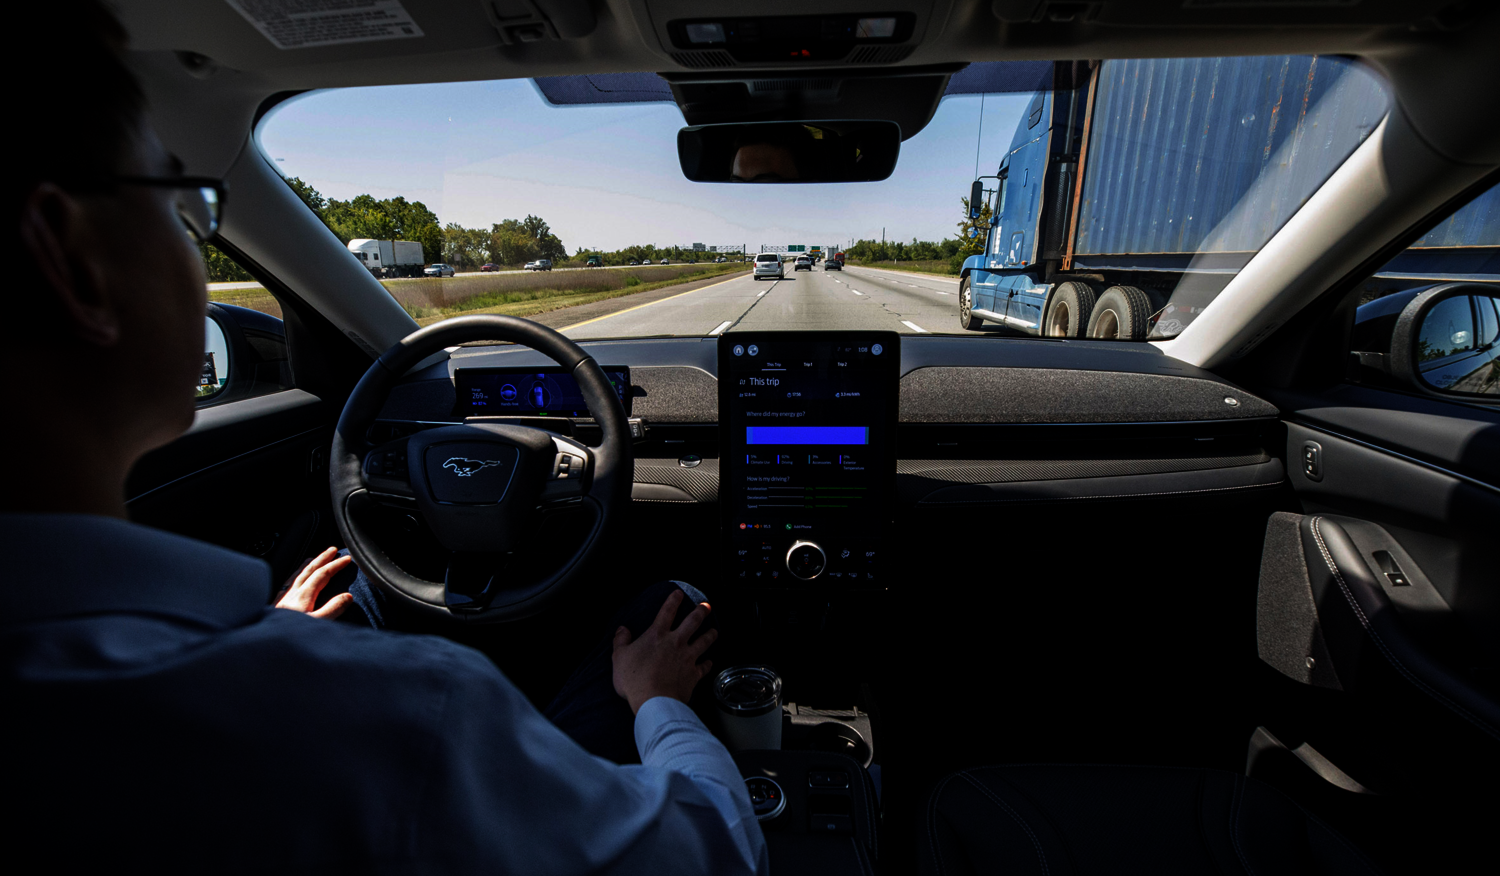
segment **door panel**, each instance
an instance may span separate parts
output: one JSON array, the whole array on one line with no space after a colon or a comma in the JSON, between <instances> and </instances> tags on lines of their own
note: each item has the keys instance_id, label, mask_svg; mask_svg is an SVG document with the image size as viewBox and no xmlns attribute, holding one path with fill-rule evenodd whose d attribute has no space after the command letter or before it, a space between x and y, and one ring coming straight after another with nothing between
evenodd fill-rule
<instances>
[{"instance_id":1,"label":"door panel","mask_svg":"<svg viewBox=\"0 0 1500 876\"><path fill-rule=\"evenodd\" d=\"M133 521L261 557L271 563L275 581L281 581L303 558L337 541L327 506L327 453L337 412L309 393L298 390L287 391L200 409L190 431L174 442L147 455L135 466L127 483L127 508Z\"/></svg>"},{"instance_id":2,"label":"door panel","mask_svg":"<svg viewBox=\"0 0 1500 876\"><path fill-rule=\"evenodd\" d=\"M1500 414L1480 407L1344 385L1320 397L1274 398L1288 414L1286 450L1290 478L1301 512L1276 514L1268 524L1257 613L1257 637L1261 659L1286 677L1327 692L1311 701L1281 689L1285 702L1293 702L1291 735L1304 737L1360 783L1383 794L1445 799L1480 778L1500 778L1500 507L1500 490L1493 481L1494 460L1478 450L1500 437Z\"/></svg>"}]
</instances>

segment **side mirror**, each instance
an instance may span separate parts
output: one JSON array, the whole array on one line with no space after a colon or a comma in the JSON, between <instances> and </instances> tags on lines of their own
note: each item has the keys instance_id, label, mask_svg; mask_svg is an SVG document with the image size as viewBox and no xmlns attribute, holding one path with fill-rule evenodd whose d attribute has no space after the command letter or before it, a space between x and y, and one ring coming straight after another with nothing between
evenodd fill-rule
<instances>
[{"instance_id":1,"label":"side mirror","mask_svg":"<svg viewBox=\"0 0 1500 876\"><path fill-rule=\"evenodd\" d=\"M970 219L977 219L981 216L984 199L983 180L975 180L971 187L971 193L969 199L969 215Z\"/></svg>"},{"instance_id":2,"label":"side mirror","mask_svg":"<svg viewBox=\"0 0 1500 876\"><path fill-rule=\"evenodd\" d=\"M195 397L200 401L213 398L223 392L228 385L232 364L230 357L229 342L223 327L211 316L206 316L205 357Z\"/></svg>"},{"instance_id":3,"label":"side mirror","mask_svg":"<svg viewBox=\"0 0 1500 876\"><path fill-rule=\"evenodd\" d=\"M1391 295L1391 306L1378 308L1381 298L1362 307L1356 318L1356 346L1366 348L1355 352L1357 362L1386 373L1399 384L1427 393L1500 399L1500 289L1475 283L1446 283L1419 292ZM1368 352L1372 338L1366 331L1364 343L1357 343L1363 326L1380 333L1381 323L1389 326L1389 339L1386 351ZM1383 311L1392 311L1396 305L1401 308L1393 320ZM1407 299L1403 307L1397 296Z\"/></svg>"},{"instance_id":4,"label":"side mirror","mask_svg":"<svg viewBox=\"0 0 1500 876\"><path fill-rule=\"evenodd\" d=\"M695 182L814 183L879 181L888 178L895 168L901 144L900 126L890 121L810 121L719 124L681 128L678 134L679 162L686 178Z\"/></svg>"},{"instance_id":5,"label":"side mirror","mask_svg":"<svg viewBox=\"0 0 1500 876\"><path fill-rule=\"evenodd\" d=\"M285 328L281 318L239 306L210 302L207 306L205 359L196 399L200 406L221 404L293 387Z\"/></svg>"}]
</instances>

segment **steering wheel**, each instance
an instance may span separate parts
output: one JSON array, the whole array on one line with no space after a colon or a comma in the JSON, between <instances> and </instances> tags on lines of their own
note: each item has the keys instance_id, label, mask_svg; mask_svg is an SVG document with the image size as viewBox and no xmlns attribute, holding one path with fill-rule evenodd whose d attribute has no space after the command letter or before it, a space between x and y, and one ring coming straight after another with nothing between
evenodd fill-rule
<instances>
[{"instance_id":1,"label":"steering wheel","mask_svg":"<svg viewBox=\"0 0 1500 876\"><path fill-rule=\"evenodd\" d=\"M453 318L416 331L384 352L357 384L340 415L328 464L335 522L358 566L379 589L422 613L476 622L503 622L535 614L570 590L586 560L621 518L633 484L633 457L628 423L622 403L596 361L568 338L535 322L506 316L483 315ZM479 340L509 341L543 353L572 374L604 438L596 449L562 435L520 425L478 422L429 429L390 442L373 443L368 435L394 384L416 364L444 348ZM380 503L418 514L449 557L443 581L432 581L407 573L382 547L371 511ZM581 512L568 514L569 549L560 565L526 553L537 546L543 522L556 511Z\"/></svg>"}]
</instances>

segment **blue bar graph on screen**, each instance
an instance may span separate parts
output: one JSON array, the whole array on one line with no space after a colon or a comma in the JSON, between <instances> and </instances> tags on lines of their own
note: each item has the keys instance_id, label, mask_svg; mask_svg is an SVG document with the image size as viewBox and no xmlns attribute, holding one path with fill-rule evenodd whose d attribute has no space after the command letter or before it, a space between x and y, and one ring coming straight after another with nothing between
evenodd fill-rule
<instances>
[{"instance_id":1,"label":"blue bar graph on screen","mask_svg":"<svg viewBox=\"0 0 1500 876\"><path fill-rule=\"evenodd\" d=\"M869 441L869 427L863 426L750 426L745 428L747 433L746 445L803 445L816 446L867 445Z\"/></svg>"}]
</instances>

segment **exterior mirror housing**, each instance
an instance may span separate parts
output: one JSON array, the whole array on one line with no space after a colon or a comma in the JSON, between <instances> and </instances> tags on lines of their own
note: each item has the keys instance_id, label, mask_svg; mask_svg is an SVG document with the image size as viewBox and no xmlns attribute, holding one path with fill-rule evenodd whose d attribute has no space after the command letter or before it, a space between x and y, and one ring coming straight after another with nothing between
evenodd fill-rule
<instances>
[{"instance_id":1,"label":"exterior mirror housing","mask_svg":"<svg viewBox=\"0 0 1500 876\"><path fill-rule=\"evenodd\" d=\"M895 168L901 141L899 125L888 121L838 121L738 123L694 126L681 129L678 134L679 162L686 178L695 182L800 183L881 181L889 177Z\"/></svg>"},{"instance_id":2,"label":"exterior mirror housing","mask_svg":"<svg viewBox=\"0 0 1500 876\"><path fill-rule=\"evenodd\" d=\"M1500 401L1500 289L1475 283L1449 283L1389 295L1360 307L1356 314L1353 352L1357 365L1384 373L1399 386L1426 393Z\"/></svg>"},{"instance_id":3,"label":"exterior mirror housing","mask_svg":"<svg viewBox=\"0 0 1500 876\"><path fill-rule=\"evenodd\" d=\"M970 219L977 219L981 216L984 198L984 194L983 181L976 179L971 186L971 193L969 199L969 215Z\"/></svg>"}]
</instances>

